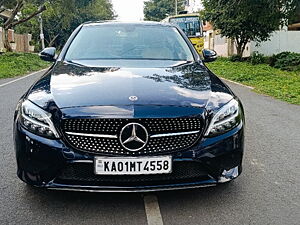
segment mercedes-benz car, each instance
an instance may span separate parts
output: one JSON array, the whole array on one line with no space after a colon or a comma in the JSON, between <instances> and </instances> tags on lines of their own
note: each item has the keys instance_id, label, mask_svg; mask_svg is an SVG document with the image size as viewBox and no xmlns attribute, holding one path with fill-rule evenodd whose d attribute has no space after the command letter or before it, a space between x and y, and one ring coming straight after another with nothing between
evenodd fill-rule
<instances>
[{"instance_id":1,"label":"mercedes-benz car","mask_svg":"<svg viewBox=\"0 0 300 225\"><path fill-rule=\"evenodd\" d=\"M39 55L43 59L54 63L43 76L33 84L20 100L15 111L14 124L14 135L18 177L23 181L34 186L55 189L86 191L149 191L204 187L228 182L239 176L242 170L242 163L244 144L244 116L242 104L230 88L208 69L205 64L216 59L216 53L211 50L204 50L202 55L198 54L184 33L175 25L150 22L127 23L126 22L91 22L80 25L73 33L57 57L55 48L46 48Z\"/></svg>"}]
</instances>

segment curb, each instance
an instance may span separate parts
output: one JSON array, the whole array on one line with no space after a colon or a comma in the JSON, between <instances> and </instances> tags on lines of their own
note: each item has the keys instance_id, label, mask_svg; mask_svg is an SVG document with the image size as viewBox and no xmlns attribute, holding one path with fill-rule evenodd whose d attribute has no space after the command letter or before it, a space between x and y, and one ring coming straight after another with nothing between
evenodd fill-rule
<instances>
[{"instance_id":1,"label":"curb","mask_svg":"<svg viewBox=\"0 0 300 225\"><path fill-rule=\"evenodd\" d=\"M16 82L20 80L22 80L26 78L37 74L38 73L48 70L50 68L45 68L47 69L44 69L31 73L16 79L10 81L2 84L0 84L0 88Z\"/></svg>"},{"instance_id":2,"label":"curb","mask_svg":"<svg viewBox=\"0 0 300 225\"><path fill-rule=\"evenodd\" d=\"M223 80L234 84L248 88L252 90L254 89L254 87L248 86L234 81L223 78L220 78Z\"/></svg>"}]
</instances>

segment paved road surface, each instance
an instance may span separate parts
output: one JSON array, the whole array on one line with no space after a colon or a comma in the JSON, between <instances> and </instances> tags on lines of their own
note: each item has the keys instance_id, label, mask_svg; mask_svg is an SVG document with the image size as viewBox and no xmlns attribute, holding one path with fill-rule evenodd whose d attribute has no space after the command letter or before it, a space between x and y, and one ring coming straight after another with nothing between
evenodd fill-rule
<instances>
[{"instance_id":1,"label":"paved road surface","mask_svg":"<svg viewBox=\"0 0 300 225\"><path fill-rule=\"evenodd\" d=\"M260 224L285 225L300 224L300 107L275 100L269 97L256 94L249 89L235 84L228 83L244 103L247 118L246 143L246 152L244 162L244 172L237 180L228 185L202 189L156 193L145 197L141 194L122 194L84 193L38 190L27 187L15 175L16 166L12 138L12 119L15 106L18 99L26 90L42 73L38 73L7 85L2 85L12 80L0 80L0 94L1 98L0 119L0 147L2 153L0 157L0 224L20 224L24 225L47 224L120 224L140 225L147 224L166 224L170 225L183 224L208 224L212 225L231 224Z\"/></svg>"}]
</instances>

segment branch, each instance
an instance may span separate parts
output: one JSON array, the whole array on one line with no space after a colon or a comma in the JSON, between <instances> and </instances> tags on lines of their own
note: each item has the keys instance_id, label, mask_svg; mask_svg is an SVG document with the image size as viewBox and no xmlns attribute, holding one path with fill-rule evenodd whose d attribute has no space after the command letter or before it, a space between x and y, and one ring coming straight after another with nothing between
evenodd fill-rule
<instances>
[{"instance_id":1,"label":"branch","mask_svg":"<svg viewBox=\"0 0 300 225\"><path fill-rule=\"evenodd\" d=\"M17 14L22 8L24 4L23 0L19 1L17 1L17 3L15 7L12 12L11 16L7 19L3 26L4 29L8 29L12 27L11 25Z\"/></svg>"},{"instance_id":2,"label":"branch","mask_svg":"<svg viewBox=\"0 0 300 225\"><path fill-rule=\"evenodd\" d=\"M29 20L42 12L46 10L46 6L43 6L38 9L38 10L27 17L22 19L18 21L16 21L12 23L11 23L10 27L13 27L17 25L25 22Z\"/></svg>"},{"instance_id":3,"label":"branch","mask_svg":"<svg viewBox=\"0 0 300 225\"><path fill-rule=\"evenodd\" d=\"M4 3L4 0L0 0L0 9L3 5ZM0 11L1 13L1 9Z\"/></svg>"},{"instance_id":4,"label":"branch","mask_svg":"<svg viewBox=\"0 0 300 225\"><path fill-rule=\"evenodd\" d=\"M50 47L52 47L55 41L59 36L59 34L58 34L53 38L52 39L49 43L48 43Z\"/></svg>"}]
</instances>

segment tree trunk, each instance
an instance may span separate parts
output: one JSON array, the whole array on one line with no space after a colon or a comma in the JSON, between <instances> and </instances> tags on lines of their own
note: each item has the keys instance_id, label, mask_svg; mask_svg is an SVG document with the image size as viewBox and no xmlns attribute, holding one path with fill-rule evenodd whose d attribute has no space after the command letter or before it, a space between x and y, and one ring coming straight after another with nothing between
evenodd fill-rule
<instances>
[{"instance_id":1,"label":"tree trunk","mask_svg":"<svg viewBox=\"0 0 300 225\"><path fill-rule=\"evenodd\" d=\"M237 55L241 58L242 58L244 49L242 49L242 44L241 43L237 44L236 48L237 46Z\"/></svg>"},{"instance_id":2,"label":"tree trunk","mask_svg":"<svg viewBox=\"0 0 300 225\"><path fill-rule=\"evenodd\" d=\"M246 42L236 41L237 55L242 58L243 56L244 51L248 42Z\"/></svg>"},{"instance_id":3,"label":"tree trunk","mask_svg":"<svg viewBox=\"0 0 300 225\"><path fill-rule=\"evenodd\" d=\"M3 38L4 38L3 40L4 48L5 48L7 52L12 52L13 50L9 42L8 37L8 29L3 28L5 29L3 29L4 33Z\"/></svg>"},{"instance_id":4,"label":"tree trunk","mask_svg":"<svg viewBox=\"0 0 300 225\"><path fill-rule=\"evenodd\" d=\"M3 26L4 34L4 38L3 43L4 41L4 46L6 49L6 51L11 52L12 50L11 46L8 40L8 29L13 29L13 27L17 25L25 22L29 20L37 15L42 12L46 10L46 6L45 5L41 6L38 10L34 12L25 18L17 20L15 18L18 13L19 12L20 12L23 7L25 3L25 1L23 0L18 0L15 7L12 11L11 16L4 22Z\"/></svg>"}]
</instances>

